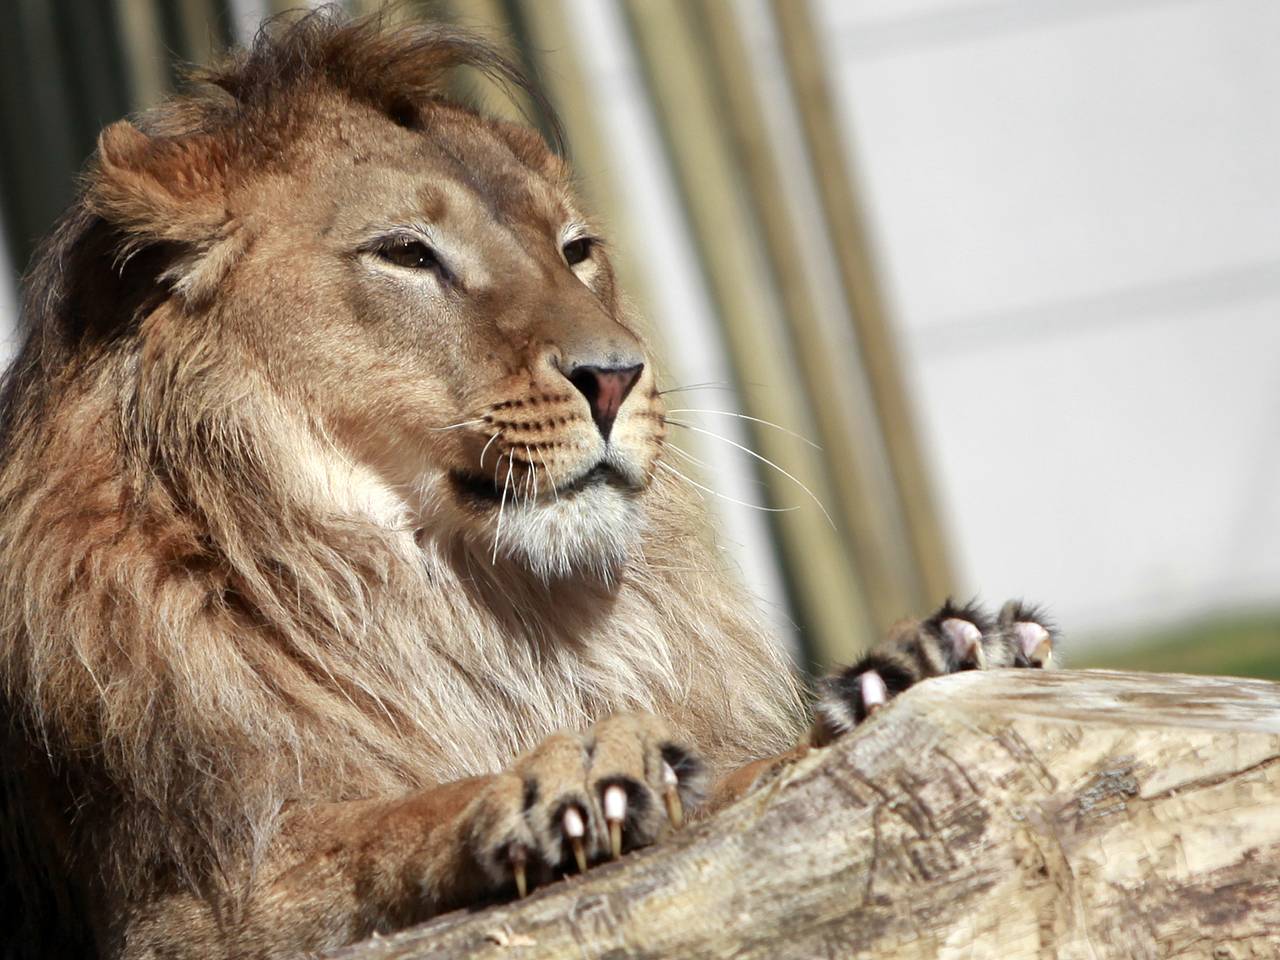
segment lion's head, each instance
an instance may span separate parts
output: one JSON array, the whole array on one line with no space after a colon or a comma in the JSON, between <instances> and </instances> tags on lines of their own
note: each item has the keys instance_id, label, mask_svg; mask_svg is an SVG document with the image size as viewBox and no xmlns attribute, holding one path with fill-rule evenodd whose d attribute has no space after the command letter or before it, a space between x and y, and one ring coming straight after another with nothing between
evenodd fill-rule
<instances>
[{"instance_id":1,"label":"lion's head","mask_svg":"<svg viewBox=\"0 0 1280 960\"><path fill-rule=\"evenodd\" d=\"M126 245L167 244L171 260L164 277L185 323L219 331L205 345L251 370L341 453L395 491L425 536L461 536L549 577L617 567L643 522L637 500L648 484L664 429L652 365L626 321L605 244L572 192L568 168L535 131L487 118L438 97L443 69L463 63L504 70L487 47L438 27L418 34L413 44L313 27L313 35L292 38L288 59L247 59L206 77L202 97L146 123L117 122L102 133L88 206L127 235Z\"/></svg>"}]
</instances>

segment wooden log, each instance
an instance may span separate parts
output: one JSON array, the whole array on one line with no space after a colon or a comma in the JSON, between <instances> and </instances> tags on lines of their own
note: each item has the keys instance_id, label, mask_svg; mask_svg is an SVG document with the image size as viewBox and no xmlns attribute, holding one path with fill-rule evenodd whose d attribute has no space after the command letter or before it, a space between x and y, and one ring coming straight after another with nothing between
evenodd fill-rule
<instances>
[{"instance_id":1,"label":"wooden log","mask_svg":"<svg viewBox=\"0 0 1280 960\"><path fill-rule=\"evenodd\" d=\"M1003 671L962 674L920 684L831 748L811 753L729 809L649 850L542 889L524 901L447 915L421 927L338 951L345 960L476 957L507 958L1002 958L1237 960L1280 957L1280 684L1236 679L1102 672Z\"/></svg>"}]
</instances>

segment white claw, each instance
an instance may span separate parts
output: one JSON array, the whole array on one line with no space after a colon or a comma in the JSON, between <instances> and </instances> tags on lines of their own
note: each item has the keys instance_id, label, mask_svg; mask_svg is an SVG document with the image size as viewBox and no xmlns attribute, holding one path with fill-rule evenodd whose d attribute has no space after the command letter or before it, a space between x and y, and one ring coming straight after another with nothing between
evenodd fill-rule
<instances>
[{"instance_id":1,"label":"white claw","mask_svg":"<svg viewBox=\"0 0 1280 960\"><path fill-rule=\"evenodd\" d=\"M606 788L603 799L604 807L604 815L607 820L624 820L627 804L627 797L625 789L621 785L614 784Z\"/></svg>"},{"instance_id":2,"label":"white claw","mask_svg":"<svg viewBox=\"0 0 1280 960\"><path fill-rule=\"evenodd\" d=\"M962 661L973 660L979 668L985 668L985 657L981 642L981 633L977 626L968 620L957 618L949 618L942 621L941 628L944 635L951 644L957 659Z\"/></svg>"},{"instance_id":3,"label":"white claw","mask_svg":"<svg viewBox=\"0 0 1280 960\"><path fill-rule=\"evenodd\" d=\"M1033 665L1042 667L1052 659L1052 640L1049 631L1040 624L1029 621L1021 621L1014 624L1014 631L1019 641L1022 651L1026 657Z\"/></svg>"},{"instance_id":4,"label":"white claw","mask_svg":"<svg viewBox=\"0 0 1280 960\"><path fill-rule=\"evenodd\" d=\"M565 809L563 816L563 829L569 840L580 873L585 873L587 868L586 853L583 838L585 834L585 825L580 811L575 807L571 806Z\"/></svg>"},{"instance_id":5,"label":"white claw","mask_svg":"<svg viewBox=\"0 0 1280 960\"><path fill-rule=\"evenodd\" d=\"M563 817L563 825L565 834L571 838L582 838L585 834L585 825L580 812L576 807L570 806L565 811Z\"/></svg>"},{"instance_id":6,"label":"white claw","mask_svg":"<svg viewBox=\"0 0 1280 960\"><path fill-rule=\"evenodd\" d=\"M526 870L526 853L522 847L513 847L510 853L510 861L517 890L518 898L524 898L528 892L528 886Z\"/></svg>"},{"instance_id":7,"label":"white claw","mask_svg":"<svg viewBox=\"0 0 1280 960\"><path fill-rule=\"evenodd\" d=\"M664 787L663 796L669 819L673 827L679 829L683 824L684 815L682 802L678 789L679 782L676 773L668 763L664 762L662 766L662 776Z\"/></svg>"},{"instance_id":8,"label":"white claw","mask_svg":"<svg viewBox=\"0 0 1280 960\"><path fill-rule=\"evenodd\" d=\"M614 859L620 858L622 851L622 827L625 820L627 804L627 797L625 789L621 785L613 784L605 789L603 797L604 816L609 829L611 853Z\"/></svg>"},{"instance_id":9,"label":"white claw","mask_svg":"<svg viewBox=\"0 0 1280 960\"><path fill-rule=\"evenodd\" d=\"M883 680L876 670L867 670L858 677L865 711L869 714L879 707L884 705L887 700L887 690Z\"/></svg>"}]
</instances>

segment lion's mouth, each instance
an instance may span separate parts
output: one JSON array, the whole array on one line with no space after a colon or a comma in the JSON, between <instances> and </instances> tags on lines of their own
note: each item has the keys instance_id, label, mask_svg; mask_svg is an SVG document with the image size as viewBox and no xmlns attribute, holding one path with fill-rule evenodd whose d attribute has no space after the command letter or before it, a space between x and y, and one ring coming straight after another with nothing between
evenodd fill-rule
<instances>
[{"instance_id":1,"label":"lion's mouth","mask_svg":"<svg viewBox=\"0 0 1280 960\"><path fill-rule=\"evenodd\" d=\"M633 486L615 467L604 461L600 461L577 477L550 490L541 491L547 497L560 498L573 495L589 488L605 484L629 491ZM503 500L503 486L494 482L492 478L455 470L450 473L450 480L460 497L470 501L492 506L498 506ZM518 498L512 492L512 485L507 483L507 501L513 501ZM522 479L519 500L525 500L527 492Z\"/></svg>"}]
</instances>

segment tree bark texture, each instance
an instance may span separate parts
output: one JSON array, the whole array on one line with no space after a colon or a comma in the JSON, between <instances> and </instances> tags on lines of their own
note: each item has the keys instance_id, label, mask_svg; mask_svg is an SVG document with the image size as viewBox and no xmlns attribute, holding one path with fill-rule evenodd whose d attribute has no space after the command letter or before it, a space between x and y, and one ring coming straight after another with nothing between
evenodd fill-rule
<instances>
[{"instance_id":1,"label":"tree bark texture","mask_svg":"<svg viewBox=\"0 0 1280 960\"><path fill-rule=\"evenodd\" d=\"M814 752L776 775L740 802L658 846L544 888L520 902L447 915L421 927L338 951L343 960L482 958L997 958L1237 960L1280 957L1280 684L1238 679L1127 673L1019 670L961 674L919 684L831 748Z\"/></svg>"}]
</instances>

